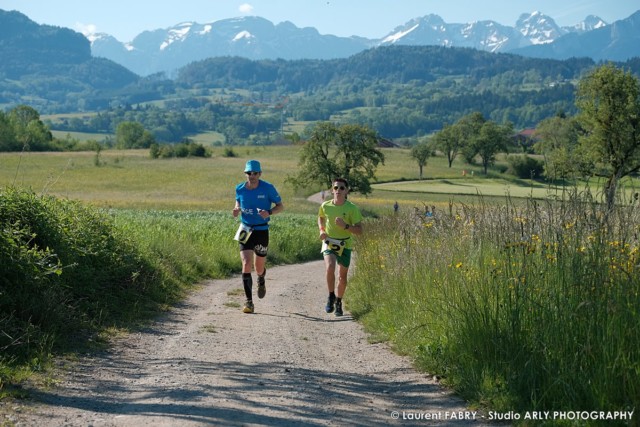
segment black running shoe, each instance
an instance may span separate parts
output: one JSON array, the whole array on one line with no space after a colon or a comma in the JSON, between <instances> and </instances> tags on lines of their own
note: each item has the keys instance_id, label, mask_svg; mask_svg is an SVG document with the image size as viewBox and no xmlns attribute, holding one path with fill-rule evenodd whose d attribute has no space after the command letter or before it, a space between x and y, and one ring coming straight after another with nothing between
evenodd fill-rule
<instances>
[{"instance_id":1,"label":"black running shoe","mask_svg":"<svg viewBox=\"0 0 640 427\"><path fill-rule=\"evenodd\" d=\"M342 301L336 301L335 306L335 316L340 317L338 316L343 316Z\"/></svg>"},{"instance_id":2,"label":"black running shoe","mask_svg":"<svg viewBox=\"0 0 640 427\"><path fill-rule=\"evenodd\" d=\"M326 313L332 313L334 310L335 300L335 296L329 296L325 309Z\"/></svg>"},{"instance_id":3,"label":"black running shoe","mask_svg":"<svg viewBox=\"0 0 640 427\"><path fill-rule=\"evenodd\" d=\"M261 299L266 295L265 277L266 275L266 267L263 274L264 275L258 275L257 280L258 287L257 292L258 297Z\"/></svg>"}]
</instances>

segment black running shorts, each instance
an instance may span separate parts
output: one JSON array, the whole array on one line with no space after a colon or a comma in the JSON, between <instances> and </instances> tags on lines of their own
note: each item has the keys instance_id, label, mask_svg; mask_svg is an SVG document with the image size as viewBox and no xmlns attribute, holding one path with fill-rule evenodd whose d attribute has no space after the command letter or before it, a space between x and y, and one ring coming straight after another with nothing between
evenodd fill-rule
<instances>
[{"instance_id":1,"label":"black running shorts","mask_svg":"<svg viewBox=\"0 0 640 427\"><path fill-rule=\"evenodd\" d=\"M269 230L254 230L251 234L247 242L239 244L240 251L253 250L257 256L262 257L266 257L268 249L269 241Z\"/></svg>"}]
</instances>

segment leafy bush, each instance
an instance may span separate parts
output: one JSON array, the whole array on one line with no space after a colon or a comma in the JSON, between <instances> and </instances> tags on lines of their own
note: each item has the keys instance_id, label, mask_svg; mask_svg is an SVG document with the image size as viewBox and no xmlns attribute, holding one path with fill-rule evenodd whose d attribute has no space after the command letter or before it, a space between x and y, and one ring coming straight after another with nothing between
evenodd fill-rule
<instances>
[{"instance_id":1,"label":"leafy bush","mask_svg":"<svg viewBox=\"0 0 640 427\"><path fill-rule=\"evenodd\" d=\"M225 147L223 154L223 157L229 158L233 158L237 157L237 155L233 149L234 148L229 147Z\"/></svg>"},{"instance_id":2,"label":"leafy bush","mask_svg":"<svg viewBox=\"0 0 640 427\"><path fill-rule=\"evenodd\" d=\"M156 159L160 157L161 151L159 144L155 143L152 143L150 147L150 156L152 159Z\"/></svg>"},{"instance_id":3,"label":"leafy bush","mask_svg":"<svg viewBox=\"0 0 640 427\"><path fill-rule=\"evenodd\" d=\"M160 144L152 144L150 147L150 157L155 159L160 158L169 158L176 157L180 158L193 157L210 157L210 154L202 144L191 142L187 143L169 144L158 145Z\"/></svg>"},{"instance_id":4,"label":"leafy bush","mask_svg":"<svg viewBox=\"0 0 640 427\"><path fill-rule=\"evenodd\" d=\"M93 333L105 326L123 323L140 316L141 312L155 308L169 301L176 295L166 291L167 277L150 263L131 240L117 229L109 217L98 211L76 203L45 196L38 196L28 191L9 188L0 191L0 264L3 268L0 278L0 363L21 363L46 356L52 351Z\"/></svg>"},{"instance_id":5,"label":"leafy bush","mask_svg":"<svg viewBox=\"0 0 640 427\"><path fill-rule=\"evenodd\" d=\"M194 157L207 157L207 152L205 148L202 144L193 143L189 143L187 146L188 150L188 155Z\"/></svg>"},{"instance_id":6,"label":"leafy bush","mask_svg":"<svg viewBox=\"0 0 640 427\"><path fill-rule=\"evenodd\" d=\"M524 154L518 155L510 155L507 159L509 166L507 172L522 179L536 179L542 177L544 173L544 165L542 161L533 158Z\"/></svg>"}]
</instances>

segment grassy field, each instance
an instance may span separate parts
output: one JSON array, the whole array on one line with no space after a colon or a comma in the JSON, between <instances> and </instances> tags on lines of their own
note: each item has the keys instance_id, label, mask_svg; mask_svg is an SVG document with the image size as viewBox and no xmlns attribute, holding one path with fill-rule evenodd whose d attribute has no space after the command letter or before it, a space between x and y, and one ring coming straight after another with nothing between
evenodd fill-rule
<instances>
[{"instance_id":1,"label":"grassy field","mask_svg":"<svg viewBox=\"0 0 640 427\"><path fill-rule=\"evenodd\" d=\"M299 146L274 146L270 147L233 147L237 157L229 158L223 156L223 148L217 147L211 148L213 157L205 159L186 158L154 160L149 157L147 150L103 150L97 160L95 152L33 153L0 153L0 185L10 185L89 203L96 206L107 207L147 209L212 210L229 209L233 202L233 190L235 185L244 180L243 169L246 160L255 158L261 161L264 169L263 178L275 184L283 196L287 211L306 213L315 213L316 206L307 202L305 198L321 188L303 190L296 193L292 187L284 182L286 178L297 170ZM407 168L407 164L410 160L408 150L394 149L385 149L386 164L379 168L378 177L379 181L412 180L418 178L418 166ZM395 197L384 189L365 198L354 195L365 207L375 210L381 209ZM434 169L427 172L443 177L459 176L460 171L441 167L439 159L434 159ZM423 191L402 194L406 203L421 203ZM376 202L377 197L382 197L386 201Z\"/></svg>"},{"instance_id":2,"label":"grassy field","mask_svg":"<svg viewBox=\"0 0 640 427\"><path fill-rule=\"evenodd\" d=\"M263 179L275 184L283 197L288 212L315 213L316 206L306 201L307 197L321 188L312 188L296 192L285 180L297 170L299 150L298 146L271 146L267 147L233 147L237 157L223 157L223 147L210 147L213 156L209 158L151 159L147 150L103 150L98 159L95 152L34 153L0 153L0 186L11 185L104 207L143 209L199 210L212 211L228 209L232 206L234 185L244 180L243 167L247 159L260 159L264 170ZM393 204L397 200L402 210L434 205L439 209L447 208L452 203L471 203L480 194L488 200L503 201L507 195L513 198L541 198L562 196L562 190L529 180L519 180L492 171L490 179L483 177L479 169L457 160L450 169L443 157L430 158L424 172L424 180L420 181L418 168L407 149L383 149L387 161L378 168L372 194L365 197L354 193L351 199L368 211L383 214L391 212ZM637 191L639 180L627 179L625 186L629 192ZM592 191L597 193L602 184L593 180Z\"/></svg>"},{"instance_id":3,"label":"grassy field","mask_svg":"<svg viewBox=\"0 0 640 427\"><path fill-rule=\"evenodd\" d=\"M223 134L216 132L212 131L210 132L206 132L191 136L190 138L195 142L203 145L204 146L213 146L224 142L225 138Z\"/></svg>"},{"instance_id":4,"label":"grassy field","mask_svg":"<svg viewBox=\"0 0 640 427\"><path fill-rule=\"evenodd\" d=\"M78 132L66 131L55 131L55 130L51 132L55 138L60 139L74 139L80 141L90 141L103 142L109 140L115 140L115 134L106 134Z\"/></svg>"},{"instance_id":5,"label":"grassy field","mask_svg":"<svg viewBox=\"0 0 640 427\"><path fill-rule=\"evenodd\" d=\"M245 161L252 158L260 159L263 166L263 179L274 183L282 194L288 211L308 213L313 211L312 204L305 200L305 194L295 194L293 189L283 183L289 173L297 168L297 158L291 155L292 147L254 148L233 148L238 156L233 158L221 157L222 149L213 149L213 156L209 158L151 159L147 150L103 150L99 159L100 166L96 166L96 152L60 153L0 153L0 186L13 185L20 188L30 188L37 192L85 202L100 207L147 209L200 210L211 211L233 208L235 185L245 180L243 170Z\"/></svg>"}]
</instances>

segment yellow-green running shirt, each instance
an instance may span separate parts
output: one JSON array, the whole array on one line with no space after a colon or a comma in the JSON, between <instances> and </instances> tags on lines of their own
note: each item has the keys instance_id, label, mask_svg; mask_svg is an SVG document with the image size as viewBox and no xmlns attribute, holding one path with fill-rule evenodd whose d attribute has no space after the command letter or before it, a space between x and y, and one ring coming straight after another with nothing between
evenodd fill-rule
<instances>
[{"instance_id":1,"label":"yellow-green running shirt","mask_svg":"<svg viewBox=\"0 0 640 427\"><path fill-rule=\"evenodd\" d=\"M350 232L339 227L335 223L335 218L342 217L345 222L351 226L356 224L362 221L362 215L359 208L354 204L348 200L342 205L335 205L332 199L323 203L320 207L318 215L321 218L325 218L326 233L332 238L336 239L347 239L346 241L345 248L347 249L351 249L353 245L353 239L348 239L352 235Z\"/></svg>"}]
</instances>

